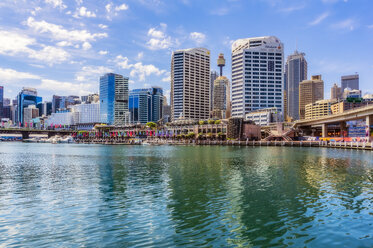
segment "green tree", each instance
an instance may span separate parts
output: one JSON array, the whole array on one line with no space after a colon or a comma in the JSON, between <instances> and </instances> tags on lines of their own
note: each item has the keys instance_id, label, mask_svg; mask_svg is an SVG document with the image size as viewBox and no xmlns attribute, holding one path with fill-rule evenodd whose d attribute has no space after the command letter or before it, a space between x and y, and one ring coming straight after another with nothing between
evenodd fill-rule
<instances>
[{"instance_id":1,"label":"green tree","mask_svg":"<svg viewBox=\"0 0 373 248\"><path fill-rule=\"evenodd\" d=\"M206 123L202 120L200 120L199 123L199 125L204 125Z\"/></svg>"},{"instance_id":2,"label":"green tree","mask_svg":"<svg viewBox=\"0 0 373 248\"><path fill-rule=\"evenodd\" d=\"M145 125L152 129L155 129L157 126L157 124L153 122L149 122Z\"/></svg>"},{"instance_id":3,"label":"green tree","mask_svg":"<svg viewBox=\"0 0 373 248\"><path fill-rule=\"evenodd\" d=\"M215 124L221 124L221 120L217 120L216 119Z\"/></svg>"},{"instance_id":4,"label":"green tree","mask_svg":"<svg viewBox=\"0 0 373 248\"><path fill-rule=\"evenodd\" d=\"M214 124L216 122L213 120L208 120L208 124Z\"/></svg>"}]
</instances>

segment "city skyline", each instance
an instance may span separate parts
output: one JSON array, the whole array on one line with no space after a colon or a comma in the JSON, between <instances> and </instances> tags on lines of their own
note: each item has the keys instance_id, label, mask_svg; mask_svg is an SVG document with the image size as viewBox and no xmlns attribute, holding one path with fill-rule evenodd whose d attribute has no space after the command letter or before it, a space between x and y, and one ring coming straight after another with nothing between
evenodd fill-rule
<instances>
[{"instance_id":1,"label":"city skyline","mask_svg":"<svg viewBox=\"0 0 373 248\"><path fill-rule=\"evenodd\" d=\"M154 86L162 87L169 98L170 87L170 64L172 51L195 47L205 47L211 51L211 60L215 61L220 53L231 54L231 41L243 38L271 35L278 37L284 44L285 57L293 53L296 48L301 52L305 52L309 63L309 76L321 74L325 82L325 97L329 98L329 90L335 82L340 84L340 77L358 72L360 76L360 87L363 92L372 92L373 62L369 56L373 51L369 45L373 38L373 22L369 14L369 6L373 6L371 2L366 0L352 1L325 0L315 1L276 1L264 0L255 2L235 1L230 0L217 2L207 1L203 4L196 1L132 1L111 1L95 2L58 0L16 1L4 0L0 5L0 13L2 17L0 45L0 85L4 86L4 97L13 99L24 86L37 88L44 100L51 100L52 95L81 95L98 92L99 76L109 72L114 72L130 77L130 89ZM227 57L227 72L231 71L231 59ZM237 25L243 20L250 25ZM212 63L211 70L219 69ZM194 18L183 21L192 14ZM225 75L231 80L230 72Z\"/></svg>"}]
</instances>

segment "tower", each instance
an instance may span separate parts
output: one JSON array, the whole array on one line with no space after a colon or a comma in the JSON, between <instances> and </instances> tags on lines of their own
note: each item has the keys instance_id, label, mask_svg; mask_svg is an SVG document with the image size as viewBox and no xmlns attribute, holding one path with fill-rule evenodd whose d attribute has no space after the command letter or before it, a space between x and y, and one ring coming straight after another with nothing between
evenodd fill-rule
<instances>
[{"instance_id":1,"label":"tower","mask_svg":"<svg viewBox=\"0 0 373 248\"><path fill-rule=\"evenodd\" d=\"M223 72L223 68L225 65L225 59L223 54L221 53L220 52L217 62L218 66L220 69L220 75L221 77Z\"/></svg>"}]
</instances>

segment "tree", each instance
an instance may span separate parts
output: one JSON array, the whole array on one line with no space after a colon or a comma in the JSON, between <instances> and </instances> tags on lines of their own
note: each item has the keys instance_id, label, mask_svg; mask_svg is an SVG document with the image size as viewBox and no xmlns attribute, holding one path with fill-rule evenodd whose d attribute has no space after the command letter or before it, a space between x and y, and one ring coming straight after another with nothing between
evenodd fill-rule
<instances>
[{"instance_id":1,"label":"tree","mask_svg":"<svg viewBox=\"0 0 373 248\"><path fill-rule=\"evenodd\" d=\"M206 123L202 120L200 120L199 123L199 125L204 125Z\"/></svg>"},{"instance_id":2,"label":"tree","mask_svg":"<svg viewBox=\"0 0 373 248\"><path fill-rule=\"evenodd\" d=\"M193 132L188 133L186 136L188 139L194 139L195 135L195 133Z\"/></svg>"},{"instance_id":3,"label":"tree","mask_svg":"<svg viewBox=\"0 0 373 248\"><path fill-rule=\"evenodd\" d=\"M155 129L157 126L157 124L153 122L149 122L145 125L152 129Z\"/></svg>"},{"instance_id":4,"label":"tree","mask_svg":"<svg viewBox=\"0 0 373 248\"><path fill-rule=\"evenodd\" d=\"M214 124L216 122L213 120L208 120L208 124Z\"/></svg>"},{"instance_id":5,"label":"tree","mask_svg":"<svg viewBox=\"0 0 373 248\"><path fill-rule=\"evenodd\" d=\"M216 119L215 124L221 124L221 120L217 120Z\"/></svg>"}]
</instances>

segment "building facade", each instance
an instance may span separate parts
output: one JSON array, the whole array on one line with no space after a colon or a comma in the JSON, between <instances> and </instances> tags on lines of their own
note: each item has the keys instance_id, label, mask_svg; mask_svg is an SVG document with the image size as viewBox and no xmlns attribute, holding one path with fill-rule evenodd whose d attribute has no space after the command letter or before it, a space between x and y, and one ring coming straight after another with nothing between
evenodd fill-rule
<instances>
[{"instance_id":1,"label":"building facade","mask_svg":"<svg viewBox=\"0 0 373 248\"><path fill-rule=\"evenodd\" d=\"M74 123L75 125L80 124L99 123L100 121L100 105L97 101L96 103L89 103L91 104L84 103L76 105L72 107L72 112L77 113L78 113L75 118Z\"/></svg>"},{"instance_id":2,"label":"building facade","mask_svg":"<svg viewBox=\"0 0 373 248\"><path fill-rule=\"evenodd\" d=\"M351 75L343 76L341 78L341 89L342 93L346 88L349 88L353 90L359 90L359 75L357 74L353 75Z\"/></svg>"},{"instance_id":3,"label":"building facade","mask_svg":"<svg viewBox=\"0 0 373 248\"><path fill-rule=\"evenodd\" d=\"M163 89L158 87L151 87L153 88L141 89L135 89L130 91L129 100L129 105L130 117L131 123L136 124L138 123L145 124L148 122L157 122L162 119L163 113L163 105L164 100L163 93Z\"/></svg>"},{"instance_id":4,"label":"building facade","mask_svg":"<svg viewBox=\"0 0 373 248\"><path fill-rule=\"evenodd\" d=\"M215 71L211 71L210 80L210 109L212 112L213 108L213 98L214 84L215 80L219 77L219 74Z\"/></svg>"},{"instance_id":5,"label":"building facade","mask_svg":"<svg viewBox=\"0 0 373 248\"><path fill-rule=\"evenodd\" d=\"M34 105L30 105L23 109L24 113L24 124L25 126L29 126L32 122L32 119L39 117L39 109Z\"/></svg>"},{"instance_id":6,"label":"building facade","mask_svg":"<svg viewBox=\"0 0 373 248\"><path fill-rule=\"evenodd\" d=\"M220 76L215 80L213 89L213 106L212 117L214 118L221 119L225 119L230 117L230 94L229 79L224 76Z\"/></svg>"},{"instance_id":7,"label":"building facade","mask_svg":"<svg viewBox=\"0 0 373 248\"><path fill-rule=\"evenodd\" d=\"M178 118L193 119L193 120L208 119L210 111L210 87L210 50L203 48L193 48L191 49L180 50L172 52L171 69L171 100L172 120L177 120Z\"/></svg>"},{"instance_id":8,"label":"building facade","mask_svg":"<svg viewBox=\"0 0 373 248\"><path fill-rule=\"evenodd\" d=\"M282 112L284 108L283 103L283 97L284 79L283 71L284 49L283 45L279 39L273 36L252 38L236 40L232 45L232 117L243 117L248 113L255 110L266 108L271 108L276 107L278 111Z\"/></svg>"},{"instance_id":9,"label":"building facade","mask_svg":"<svg viewBox=\"0 0 373 248\"><path fill-rule=\"evenodd\" d=\"M311 80L305 80L300 83L299 88L299 118L301 119L305 119L305 106L308 104L315 103L316 101L323 100L324 98L324 83L321 77L321 75L311 76Z\"/></svg>"},{"instance_id":10,"label":"building facade","mask_svg":"<svg viewBox=\"0 0 373 248\"><path fill-rule=\"evenodd\" d=\"M66 109L73 105L80 104L81 102L80 98L81 97L72 95L68 96L63 96L53 95L52 100L52 112L55 113L59 111L59 110Z\"/></svg>"},{"instance_id":11,"label":"building facade","mask_svg":"<svg viewBox=\"0 0 373 248\"><path fill-rule=\"evenodd\" d=\"M128 82L128 78L121 75L112 73L108 73L101 77L100 78L100 95L99 93L100 100L100 118L101 122L111 125L123 126L129 123L128 98L129 100Z\"/></svg>"},{"instance_id":12,"label":"building facade","mask_svg":"<svg viewBox=\"0 0 373 248\"><path fill-rule=\"evenodd\" d=\"M305 54L295 51L292 55L288 56L287 61L285 66L286 90L286 105L287 103L286 110L286 114L294 120L299 120L299 85L302 81L307 79L307 62L305 58Z\"/></svg>"},{"instance_id":13,"label":"building facade","mask_svg":"<svg viewBox=\"0 0 373 248\"><path fill-rule=\"evenodd\" d=\"M342 97L342 91L341 87L339 87L335 82L331 89L331 99L341 99Z\"/></svg>"},{"instance_id":14,"label":"building facade","mask_svg":"<svg viewBox=\"0 0 373 248\"><path fill-rule=\"evenodd\" d=\"M3 108L4 104L4 90L3 86L0 86L0 119L3 118L4 112Z\"/></svg>"},{"instance_id":15,"label":"building facade","mask_svg":"<svg viewBox=\"0 0 373 248\"><path fill-rule=\"evenodd\" d=\"M37 94L37 90L33 88L30 88L24 87L21 92L17 95L17 105L16 114L16 118L15 122L20 122L18 123L24 124L24 109L28 107L29 105L33 105L37 106L38 104L42 102L42 97L38 97Z\"/></svg>"},{"instance_id":16,"label":"building facade","mask_svg":"<svg viewBox=\"0 0 373 248\"><path fill-rule=\"evenodd\" d=\"M272 108L262 109L253 111L247 114L246 113L245 119L251 121L253 121L256 125L263 126L268 126L269 124L278 122L282 120L281 112L280 114L275 106Z\"/></svg>"},{"instance_id":17,"label":"building facade","mask_svg":"<svg viewBox=\"0 0 373 248\"><path fill-rule=\"evenodd\" d=\"M335 100L331 99L326 99L328 100L320 100L313 103L307 104L305 107L305 119L315 119L332 114L331 107L332 104L335 103Z\"/></svg>"}]
</instances>

